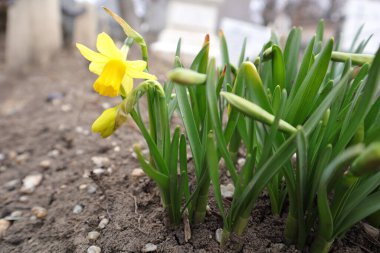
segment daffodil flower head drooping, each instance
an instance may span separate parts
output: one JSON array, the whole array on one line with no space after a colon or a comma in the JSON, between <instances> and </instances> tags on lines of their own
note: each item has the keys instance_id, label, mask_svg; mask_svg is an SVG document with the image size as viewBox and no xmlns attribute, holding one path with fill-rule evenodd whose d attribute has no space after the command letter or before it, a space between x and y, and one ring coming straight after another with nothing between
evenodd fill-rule
<instances>
[{"instance_id":1,"label":"daffodil flower head drooping","mask_svg":"<svg viewBox=\"0 0 380 253\"><path fill-rule=\"evenodd\" d=\"M155 76L143 71L146 69L147 63L141 60L131 61L126 61L127 54L127 50L117 48L110 36L105 33L99 33L96 46L99 53L92 50L81 44L77 43L76 45L82 55L91 62L88 69L99 76L93 86L95 91L104 96L114 97L119 95L122 92L124 96L127 96L133 88L133 78L142 79L157 80Z\"/></svg>"},{"instance_id":2,"label":"daffodil flower head drooping","mask_svg":"<svg viewBox=\"0 0 380 253\"><path fill-rule=\"evenodd\" d=\"M118 108L118 106L117 106L105 110L94 122L92 125L92 131L96 133L100 133L100 135L104 138L108 137L108 136L112 135L115 130L115 125Z\"/></svg>"}]
</instances>

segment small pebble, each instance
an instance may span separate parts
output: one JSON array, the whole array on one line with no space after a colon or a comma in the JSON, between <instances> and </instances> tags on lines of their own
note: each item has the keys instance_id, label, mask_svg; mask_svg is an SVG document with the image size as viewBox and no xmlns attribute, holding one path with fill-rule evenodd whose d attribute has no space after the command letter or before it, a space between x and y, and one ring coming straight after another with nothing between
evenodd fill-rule
<instances>
[{"instance_id":1,"label":"small pebble","mask_svg":"<svg viewBox=\"0 0 380 253\"><path fill-rule=\"evenodd\" d=\"M21 195L23 196L20 196L19 201L22 202L27 202L29 199L29 197L25 195Z\"/></svg>"},{"instance_id":2,"label":"small pebble","mask_svg":"<svg viewBox=\"0 0 380 253\"><path fill-rule=\"evenodd\" d=\"M0 172L4 172L8 169L7 168L6 166L0 166Z\"/></svg>"},{"instance_id":3,"label":"small pebble","mask_svg":"<svg viewBox=\"0 0 380 253\"><path fill-rule=\"evenodd\" d=\"M109 221L110 220L106 218L102 218L104 219L101 219L100 224L99 222L98 228L103 229L108 225Z\"/></svg>"},{"instance_id":4,"label":"small pebble","mask_svg":"<svg viewBox=\"0 0 380 253\"><path fill-rule=\"evenodd\" d=\"M93 185L89 185L87 188L87 193L89 194L93 194L97 191L97 187Z\"/></svg>"},{"instance_id":5,"label":"small pebble","mask_svg":"<svg viewBox=\"0 0 380 253\"><path fill-rule=\"evenodd\" d=\"M92 162L98 167L108 167L110 164L110 160L106 157L99 156L95 156L91 158Z\"/></svg>"},{"instance_id":6,"label":"small pebble","mask_svg":"<svg viewBox=\"0 0 380 253\"><path fill-rule=\"evenodd\" d=\"M8 156L9 159L11 160L15 160L17 156L17 152L12 150L13 151L9 151Z\"/></svg>"},{"instance_id":7,"label":"small pebble","mask_svg":"<svg viewBox=\"0 0 380 253\"><path fill-rule=\"evenodd\" d=\"M11 215L5 217L4 219L10 221L16 221L21 219L22 217L22 211L18 210L14 211L10 214Z\"/></svg>"},{"instance_id":8,"label":"small pebble","mask_svg":"<svg viewBox=\"0 0 380 253\"><path fill-rule=\"evenodd\" d=\"M94 174L99 176L104 174L106 171L104 169L100 168L96 168L92 170L94 171L93 172Z\"/></svg>"},{"instance_id":9,"label":"small pebble","mask_svg":"<svg viewBox=\"0 0 380 253\"><path fill-rule=\"evenodd\" d=\"M64 96L64 94L60 92L51 92L51 94L50 92L46 98L46 102L52 102L56 100L61 100Z\"/></svg>"},{"instance_id":10,"label":"small pebble","mask_svg":"<svg viewBox=\"0 0 380 253\"><path fill-rule=\"evenodd\" d=\"M20 190L23 193L33 193L35 189L41 182L43 178L43 175L39 173L37 174L33 174L26 176L23 180L23 184Z\"/></svg>"},{"instance_id":11,"label":"small pebble","mask_svg":"<svg viewBox=\"0 0 380 253\"><path fill-rule=\"evenodd\" d=\"M73 209L73 213L78 214L82 212L83 210L83 206L79 204L78 204L76 205L75 205Z\"/></svg>"},{"instance_id":12,"label":"small pebble","mask_svg":"<svg viewBox=\"0 0 380 253\"><path fill-rule=\"evenodd\" d=\"M41 168L45 169L49 169L51 166L51 161L49 160L45 160L41 161L39 165L40 165Z\"/></svg>"},{"instance_id":13,"label":"small pebble","mask_svg":"<svg viewBox=\"0 0 380 253\"><path fill-rule=\"evenodd\" d=\"M222 230L222 228L218 228L215 232L215 238L217 242L221 243L222 239L223 228Z\"/></svg>"},{"instance_id":14,"label":"small pebble","mask_svg":"<svg viewBox=\"0 0 380 253\"><path fill-rule=\"evenodd\" d=\"M209 205L206 205L206 212L209 216L211 213L211 209Z\"/></svg>"},{"instance_id":15,"label":"small pebble","mask_svg":"<svg viewBox=\"0 0 380 253\"><path fill-rule=\"evenodd\" d=\"M47 210L45 208L38 206L34 206L31 210L31 211L37 218L42 219L46 217L47 215Z\"/></svg>"},{"instance_id":16,"label":"small pebble","mask_svg":"<svg viewBox=\"0 0 380 253\"><path fill-rule=\"evenodd\" d=\"M72 110L72 106L69 104L65 104L61 106L61 110L64 112L68 112Z\"/></svg>"},{"instance_id":17,"label":"small pebble","mask_svg":"<svg viewBox=\"0 0 380 253\"><path fill-rule=\"evenodd\" d=\"M60 155L60 154L59 150L55 149L54 149L48 152L48 154L49 157L56 157Z\"/></svg>"},{"instance_id":18,"label":"small pebble","mask_svg":"<svg viewBox=\"0 0 380 253\"><path fill-rule=\"evenodd\" d=\"M5 159L5 155L2 153L0 153L0 161L4 160Z\"/></svg>"},{"instance_id":19,"label":"small pebble","mask_svg":"<svg viewBox=\"0 0 380 253\"><path fill-rule=\"evenodd\" d=\"M29 153L24 153L17 155L15 159L17 163L22 163L29 159L30 155Z\"/></svg>"},{"instance_id":20,"label":"small pebble","mask_svg":"<svg viewBox=\"0 0 380 253\"><path fill-rule=\"evenodd\" d=\"M156 245L152 243L147 243L142 249L141 251L144 252L152 252L157 250L157 245Z\"/></svg>"},{"instance_id":21,"label":"small pebble","mask_svg":"<svg viewBox=\"0 0 380 253\"><path fill-rule=\"evenodd\" d=\"M93 241L97 240L100 235L101 234L97 231L92 231L88 233L87 238L89 240L95 240Z\"/></svg>"},{"instance_id":22,"label":"small pebble","mask_svg":"<svg viewBox=\"0 0 380 253\"><path fill-rule=\"evenodd\" d=\"M221 185L221 194L223 198L232 198L234 193L235 188L234 188L233 184L230 183L226 185Z\"/></svg>"},{"instance_id":23,"label":"small pebble","mask_svg":"<svg viewBox=\"0 0 380 253\"><path fill-rule=\"evenodd\" d=\"M121 150L119 146L115 146L114 148L114 152L120 152L120 150Z\"/></svg>"},{"instance_id":24,"label":"small pebble","mask_svg":"<svg viewBox=\"0 0 380 253\"><path fill-rule=\"evenodd\" d=\"M244 158L239 158L237 162L240 168L242 168L244 165L246 161L246 159Z\"/></svg>"},{"instance_id":25,"label":"small pebble","mask_svg":"<svg viewBox=\"0 0 380 253\"><path fill-rule=\"evenodd\" d=\"M11 225L10 221L9 221L5 219L0 219L0 237L4 236L6 231L10 226Z\"/></svg>"},{"instance_id":26,"label":"small pebble","mask_svg":"<svg viewBox=\"0 0 380 253\"><path fill-rule=\"evenodd\" d=\"M376 228L366 223L363 223L363 227L365 232L369 235L374 238L378 238L379 234L379 229Z\"/></svg>"},{"instance_id":27,"label":"small pebble","mask_svg":"<svg viewBox=\"0 0 380 253\"><path fill-rule=\"evenodd\" d=\"M82 184L81 185L80 184L78 188L80 189L78 190L84 190L88 187L87 184Z\"/></svg>"},{"instance_id":28,"label":"small pebble","mask_svg":"<svg viewBox=\"0 0 380 253\"><path fill-rule=\"evenodd\" d=\"M97 246L93 245L91 246L87 249L87 253L101 253L101 248Z\"/></svg>"},{"instance_id":29,"label":"small pebble","mask_svg":"<svg viewBox=\"0 0 380 253\"><path fill-rule=\"evenodd\" d=\"M9 191L13 190L19 185L20 181L19 179L13 179L15 180L8 181L8 182L4 184L4 188Z\"/></svg>"},{"instance_id":30,"label":"small pebble","mask_svg":"<svg viewBox=\"0 0 380 253\"><path fill-rule=\"evenodd\" d=\"M142 169L138 168L135 169L134 168L131 174L131 176L135 178L139 178L145 175L145 173Z\"/></svg>"}]
</instances>

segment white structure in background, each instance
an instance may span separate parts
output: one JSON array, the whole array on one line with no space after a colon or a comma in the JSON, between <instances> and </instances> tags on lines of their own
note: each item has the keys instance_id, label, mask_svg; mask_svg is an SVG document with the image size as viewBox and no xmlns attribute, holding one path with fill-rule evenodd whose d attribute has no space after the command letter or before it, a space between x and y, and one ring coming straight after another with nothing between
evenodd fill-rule
<instances>
[{"instance_id":1,"label":"white structure in background","mask_svg":"<svg viewBox=\"0 0 380 253\"><path fill-rule=\"evenodd\" d=\"M214 56L218 57L219 53L218 47L219 45L218 39L215 33L217 27L218 6L222 0L196 0L192 1L180 0L174 0L169 2L166 23L166 27L160 34L157 42L152 44L151 49L163 59L169 61L173 61L177 43L179 38L182 38L181 51L181 60L188 65L196 54L201 48L206 34L210 34L210 41L213 45L210 49L210 54Z\"/></svg>"},{"instance_id":2,"label":"white structure in background","mask_svg":"<svg viewBox=\"0 0 380 253\"><path fill-rule=\"evenodd\" d=\"M162 58L173 62L176 46L179 38L182 38L181 54L181 58L184 63L188 65L200 49L206 34L210 34L210 55L216 58L220 63L220 46L219 39L216 33L219 28L224 31L229 46L230 60L232 64L237 64L244 38L247 38L247 44L246 55L252 58L256 56L260 51L263 44L269 40L271 32L269 28L254 24L234 18L221 17L220 27L217 27L219 8L224 0L171 0L168 5L168 12L166 23L166 27L160 34L157 42L152 44L151 49Z\"/></svg>"},{"instance_id":3,"label":"white structure in background","mask_svg":"<svg viewBox=\"0 0 380 253\"><path fill-rule=\"evenodd\" d=\"M48 64L52 57L61 47L62 43L61 24L59 0L16 0L8 9L6 35L6 49L5 54L7 69L15 71L22 71L24 67L28 67L32 64L37 64L44 65Z\"/></svg>"},{"instance_id":4,"label":"white structure in background","mask_svg":"<svg viewBox=\"0 0 380 253\"><path fill-rule=\"evenodd\" d=\"M380 5L380 1L366 0L348 0L344 9L344 14L346 18L343 26L341 38L341 45L343 50L348 50L355 35L360 26L364 24L364 27L361 34L360 39L357 43L361 43L359 41L367 38L372 35L373 36L363 52L370 53L375 53L379 47L380 43L380 24L379 17Z\"/></svg>"},{"instance_id":5,"label":"white structure in background","mask_svg":"<svg viewBox=\"0 0 380 253\"><path fill-rule=\"evenodd\" d=\"M83 14L78 16L75 20L73 39L74 42L79 42L92 48L95 48L95 45L98 31L97 26L97 8L95 0L81 0L77 2L79 2L84 6L86 10Z\"/></svg>"},{"instance_id":6,"label":"white structure in background","mask_svg":"<svg viewBox=\"0 0 380 253\"><path fill-rule=\"evenodd\" d=\"M235 66L238 62L241 51L242 45L245 38L247 38L247 42L245 55L251 58L257 56L260 52L264 44L269 41L271 34L270 28L260 25L256 25L251 23L229 18L222 18L221 23L221 29L223 30L227 40L230 57L230 62Z\"/></svg>"}]
</instances>

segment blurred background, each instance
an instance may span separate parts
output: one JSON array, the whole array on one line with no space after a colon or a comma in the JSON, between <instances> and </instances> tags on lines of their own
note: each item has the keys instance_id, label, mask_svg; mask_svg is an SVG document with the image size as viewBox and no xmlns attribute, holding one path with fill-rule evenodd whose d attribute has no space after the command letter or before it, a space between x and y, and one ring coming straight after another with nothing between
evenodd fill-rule
<instances>
[{"instance_id":1,"label":"blurred background","mask_svg":"<svg viewBox=\"0 0 380 253\"><path fill-rule=\"evenodd\" d=\"M247 38L247 55L253 58L258 54L263 44L269 40L273 31L282 42L292 26L301 26L303 30L303 44L304 46L314 33L318 21L323 18L326 22L325 37L335 36L342 50L348 50L351 42L359 28L364 24L361 34L362 40L372 36L364 52L373 53L377 50L380 40L380 23L378 19L380 0L0 0L0 62L6 64L0 68L15 71L22 71L31 66L46 66L61 48L73 49L76 41L94 48L97 34L103 30L121 43L124 35L116 23L102 10L100 6L106 6L124 18L145 37L153 54L163 61L172 61L177 41L182 37L182 58L191 59L201 46L205 35L210 33L212 53L218 59L219 52L218 31L223 30L228 40L232 63L236 63L244 38Z\"/></svg>"}]
</instances>

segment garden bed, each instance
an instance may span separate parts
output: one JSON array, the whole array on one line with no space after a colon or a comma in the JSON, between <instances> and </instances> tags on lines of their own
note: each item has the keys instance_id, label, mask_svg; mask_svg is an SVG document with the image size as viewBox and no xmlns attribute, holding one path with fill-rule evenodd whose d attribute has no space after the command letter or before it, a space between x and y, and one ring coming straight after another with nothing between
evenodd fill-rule
<instances>
[{"instance_id":1,"label":"garden bed","mask_svg":"<svg viewBox=\"0 0 380 253\"><path fill-rule=\"evenodd\" d=\"M235 248L239 241L243 246L239 252L299 252L294 247L285 245L283 233L286 214L281 217L272 217L268 196L262 196L253 211L247 232L242 239L237 239L223 251L215 239L215 231L223 226L215 203L211 200L209 213L206 217L205 223L192 227L192 237L187 243L184 237L183 228L175 229L170 228L160 201L159 193L154 183L145 176L137 177L132 176L132 171L140 166L132 153L132 145L137 142L145 145L137 128L130 121L125 128L119 130L112 136L104 140L89 131L92 122L104 108L104 100L90 90L94 76L88 73L85 62L76 55L64 52L45 70L32 69L28 75L21 76L4 74L4 66L0 66L0 130L0 152L2 156L0 163L0 218L12 216L13 221L0 240L0 252L85 252L92 245L97 245L105 252L138 252L149 242L157 246L157 252L236 252ZM375 238L364 231L363 224L359 224L347 233L345 238L336 241L333 247L333 252L380 252L379 237ZM21 193L22 179L31 174L42 174L43 179L33 192L27 194ZM163 74L170 69L156 59L152 59L152 73ZM99 171L98 175L91 175L90 171L99 166L94 163L94 157L108 158L109 162L103 159L103 171ZM47 209L47 216L41 219L35 218L31 211L35 205ZM87 240L87 236L90 231L97 231L101 234L96 241ZM110 222L102 229L98 227L102 219ZM116 100L106 100L113 105Z\"/></svg>"}]
</instances>

